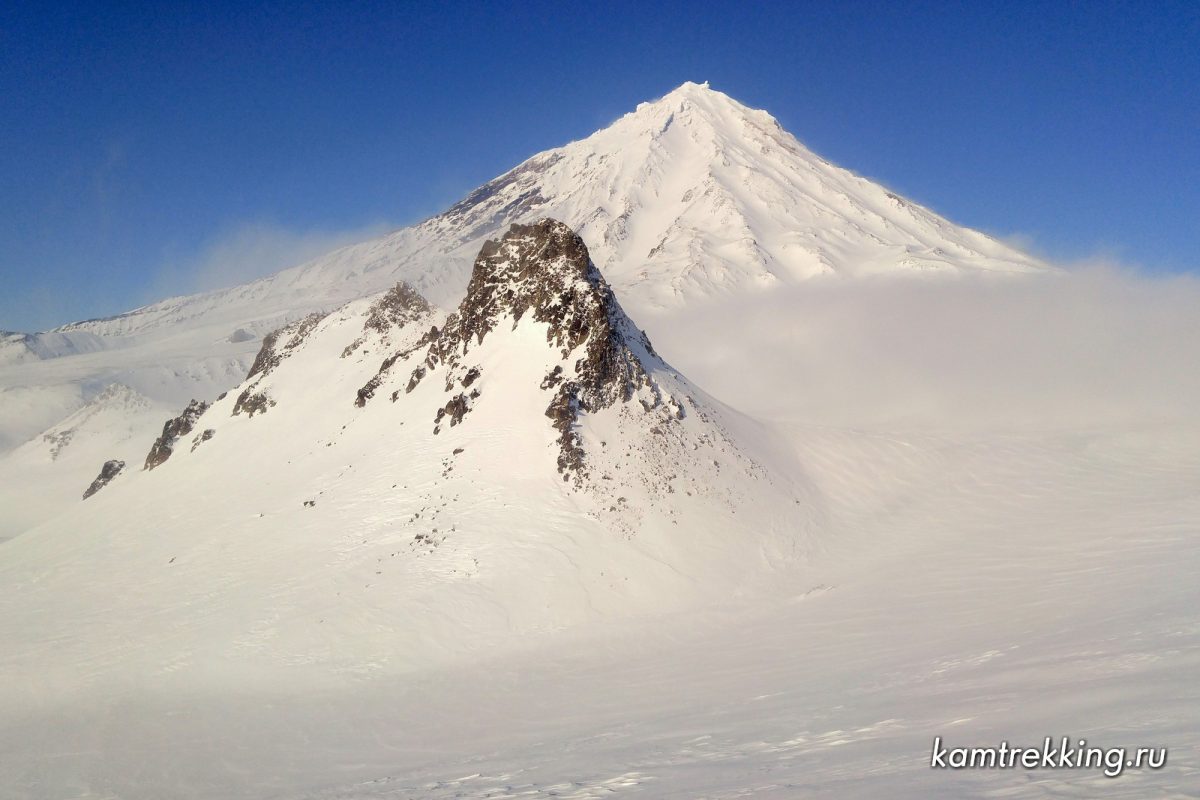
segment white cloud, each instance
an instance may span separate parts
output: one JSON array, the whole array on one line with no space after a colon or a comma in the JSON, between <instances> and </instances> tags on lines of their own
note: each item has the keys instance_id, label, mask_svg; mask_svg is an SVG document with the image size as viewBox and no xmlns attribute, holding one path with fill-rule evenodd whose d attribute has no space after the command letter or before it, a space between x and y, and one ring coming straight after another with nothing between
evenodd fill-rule
<instances>
[{"instance_id":1,"label":"white cloud","mask_svg":"<svg viewBox=\"0 0 1200 800\"><path fill-rule=\"evenodd\" d=\"M668 317L652 321L656 347L700 385L745 411L802 422L860 427L905 425L926 428L981 426L1026 429L1197 420L1196 398L1200 395L1200 279L1191 275L1153 276L1099 264L1074 267L1060 274L1027 278L967 276L951 280L816 281L786 291L714 307L709 315L687 315L705 322L699 326Z\"/></svg>"}]
</instances>

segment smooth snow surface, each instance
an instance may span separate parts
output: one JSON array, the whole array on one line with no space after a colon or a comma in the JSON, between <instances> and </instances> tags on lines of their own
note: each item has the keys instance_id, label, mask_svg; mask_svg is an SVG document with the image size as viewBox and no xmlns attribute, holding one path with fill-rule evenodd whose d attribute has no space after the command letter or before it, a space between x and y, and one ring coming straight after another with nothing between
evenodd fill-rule
<instances>
[{"instance_id":1,"label":"smooth snow surface","mask_svg":"<svg viewBox=\"0 0 1200 800\"><path fill-rule=\"evenodd\" d=\"M1155 440L1118 436L991 439L969 442L798 429L790 431L825 498L830 547L773 602L745 604L523 640L524 651L497 656L483 646L468 661L399 673L371 669L407 621L377 617L384 595L409 592L392 569L374 576L375 535L356 553L349 532L328 531L328 540L345 555L316 573L291 559L314 534L284 526L269 539L248 524L241 546L204 544L158 544L144 557L157 568L129 593L178 586L174 601L151 616L243 638L240 670L177 650L182 631L174 623L104 651L89 646L88 666L124 665L87 690L79 686L79 653L65 640L38 651L39 675L12 666L28 646L7 652L1 759L6 797L394 798L423 797L1194 797L1200 774L1197 725L1200 626L1196 624L1200 461ZM1040 741L1046 734L1084 737L1098 745L1169 746L1167 768L1109 779L1088 771L930 771L926 761L935 734L967 746ZM225 577L265 548L276 552L275 571L296 589L262 591L282 580L260 572L241 586ZM278 643L300 637L315 646L261 673L243 669L254 660L289 655ZM171 570L203 558L210 564L207 598ZM106 617L130 612L125 600L96 609L90 624L129 625ZM445 622L447 609L422 603L406 613ZM10 597L4 610L12 642L12 607L28 608ZM313 658L341 667L342 673L310 669ZM574 523L560 533L577 538L585 533ZM371 673L356 677L345 672L353 664Z\"/></svg>"}]
</instances>

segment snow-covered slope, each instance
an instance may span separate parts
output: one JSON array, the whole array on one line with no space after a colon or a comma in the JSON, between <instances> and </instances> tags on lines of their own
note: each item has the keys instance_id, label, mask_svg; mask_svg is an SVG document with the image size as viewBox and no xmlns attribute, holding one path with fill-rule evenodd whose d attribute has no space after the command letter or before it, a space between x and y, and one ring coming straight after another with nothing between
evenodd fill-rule
<instances>
[{"instance_id":1,"label":"snow-covered slope","mask_svg":"<svg viewBox=\"0 0 1200 800\"><path fill-rule=\"evenodd\" d=\"M796 460L755 425L710 398L661 360L623 311L571 229L549 220L513 230L481 251L465 298L448 318L405 287L294 323L266 341L245 382L205 409L198 405L167 427L142 471L137 461L79 506L7 544L0 564L3 671L75 690L125 679L233 680L303 666L328 674L407 670L474 651L510 648L534 632L719 603L757 592L802 564L812 542L813 507Z\"/></svg>"}]
</instances>

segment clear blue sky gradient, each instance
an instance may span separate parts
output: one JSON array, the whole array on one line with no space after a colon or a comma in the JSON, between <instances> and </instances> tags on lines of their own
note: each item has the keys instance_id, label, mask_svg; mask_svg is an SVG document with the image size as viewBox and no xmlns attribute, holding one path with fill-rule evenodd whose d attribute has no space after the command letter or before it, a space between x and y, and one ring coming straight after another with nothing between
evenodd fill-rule
<instances>
[{"instance_id":1,"label":"clear blue sky gradient","mask_svg":"<svg viewBox=\"0 0 1200 800\"><path fill-rule=\"evenodd\" d=\"M754 107L765 108L816 152L932 207L953 220L996 234L1029 236L1036 252L1063 261L1105 254L1152 271L1200 271L1200 2L1173 3L471 3L290 3L16 4L0 17L0 328L29 330L120 311L190 286L186 272L247 226L329 238L370 225L402 226L435 212L537 151L579 138L686 80L704 81Z\"/></svg>"}]
</instances>

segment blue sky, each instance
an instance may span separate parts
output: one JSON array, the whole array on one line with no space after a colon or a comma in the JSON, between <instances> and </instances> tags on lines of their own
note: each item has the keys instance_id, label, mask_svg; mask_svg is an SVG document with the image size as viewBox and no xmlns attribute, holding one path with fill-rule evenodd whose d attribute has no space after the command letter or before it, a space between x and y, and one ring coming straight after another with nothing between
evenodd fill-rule
<instances>
[{"instance_id":1,"label":"blue sky","mask_svg":"<svg viewBox=\"0 0 1200 800\"><path fill-rule=\"evenodd\" d=\"M1194 3L521 3L517 4L319 3L17 4L0 17L0 329L31 330L126 309L167 295L236 282L432 214L536 151L579 138L686 80L705 81L749 105L766 109L816 152L930 206L957 222L1029 242L1037 253L1061 260L1110 258L1151 271L1200 271L1200 4Z\"/></svg>"}]
</instances>

